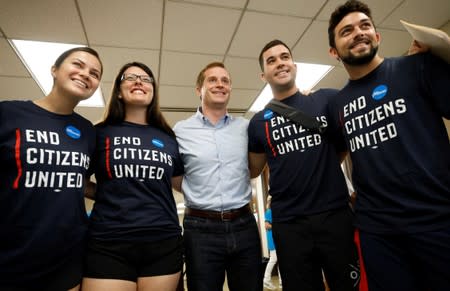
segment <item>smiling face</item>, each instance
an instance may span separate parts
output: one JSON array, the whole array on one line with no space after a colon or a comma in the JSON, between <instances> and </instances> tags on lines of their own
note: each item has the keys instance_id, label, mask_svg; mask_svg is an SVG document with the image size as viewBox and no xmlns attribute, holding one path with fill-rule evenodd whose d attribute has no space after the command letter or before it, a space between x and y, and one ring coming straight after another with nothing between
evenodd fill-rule
<instances>
[{"instance_id":1,"label":"smiling face","mask_svg":"<svg viewBox=\"0 0 450 291\"><path fill-rule=\"evenodd\" d=\"M97 57L87 52L81 51L76 51L71 54L57 67L53 66L51 72L54 79L54 88L65 95L73 97L78 101L84 100L92 96L98 87L100 82L102 67L100 62Z\"/></svg>"},{"instance_id":2,"label":"smiling face","mask_svg":"<svg viewBox=\"0 0 450 291\"><path fill-rule=\"evenodd\" d=\"M202 106L212 108L218 108L222 109L226 108L229 101L231 90L231 81L230 76L227 70L221 67L211 67L204 72L204 80L202 86L196 88L197 92L201 97L202 101Z\"/></svg>"},{"instance_id":3,"label":"smiling face","mask_svg":"<svg viewBox=\"0 0 450 291\"><path fill-rule=\"evenodd\" d=\"M373 24L369 17L363 13L359 12L354 12L346 15L337 25L334 30L335 38L335 47L330 49L330 53L333 57L341 59L346 65L363 65L371 62L374 58L376 56L380 40L380 35L377 33Z\"/></svg>"},{"instance_id":4,"label":"smiling face","mask_svg":"<svg viewBox=\"0 0 450 291\"><path fill-rule=\"evenodd\" d=\"M272 91L276 92L280 92L296 90L295 80L296 78L297 68L288 49L282 44L271 47L262 54L263 64L263 72L261 75L262 79L270 84Z\"/></svg>"},{"instance_id":5,"label":"smiling face","mask_svg":"<svg viewBox=\"0 0 450 291\"><path fill-rule=\"evenodd\" d=\"M135 66L133 66L126 69L123 75L120 87L120 96L119 98L123 100L125 105L148 106L151 102L153 98L153 94L154 90L153 83L145 82L141 80L143 79L145 80L151 77L142 69ZM133 81L131 77L140 76Z\"/></svg>"}]
</instances>

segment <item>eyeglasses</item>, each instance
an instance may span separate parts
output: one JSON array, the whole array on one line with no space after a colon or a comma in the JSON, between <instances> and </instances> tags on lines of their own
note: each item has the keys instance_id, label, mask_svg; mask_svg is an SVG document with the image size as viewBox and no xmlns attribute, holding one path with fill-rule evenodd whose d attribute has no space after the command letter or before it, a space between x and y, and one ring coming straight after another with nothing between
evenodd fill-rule
<instances>
[{"instance_id":1,"label":"eyeglasses","mask_svg":"<svg viewBox=\"0 0 450 291\"><path fill-rule=\"evenodd\" d=\"M132 82L136 81L139 78L142 82L149 83L153 83L153 81L154 81L152 77L145 75L127 74L123 74L121 78L121 81L125 81L124 80Z\"/></svg>"}]
</instances>

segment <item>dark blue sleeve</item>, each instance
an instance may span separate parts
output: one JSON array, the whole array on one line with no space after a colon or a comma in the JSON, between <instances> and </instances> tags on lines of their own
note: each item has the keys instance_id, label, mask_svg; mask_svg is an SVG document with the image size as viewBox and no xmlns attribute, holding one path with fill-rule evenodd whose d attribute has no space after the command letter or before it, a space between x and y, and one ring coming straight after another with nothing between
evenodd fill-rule
<instances>
[{"instance_id":1,"label":"dark blue sleeve","mask_svg":"<svg viewBox=\"0 0 450 291\"><path fill-rule=\"evenodd\" d=\"M174 168L172 176L175 177L180 176L184 174L184 165L182 161L181 156L179 152L178 142L175 139L176 148L175 152L176 152L175 156L173 157L174 159L173 164L174 162Z\"/></svg>"},{"instance_id":2,"label":"dark blue sleeve","mask_svg":"<svg viewBox=\"0 0 450 291\"><path fill-rule=\"evenodd\" d=\"M98 162L99 164L99 151L97 150L100 145L98 143L98 136L100 133L99 131L101 130L99 126L97 125L94 126L95 134L95 149L92 155L91 156L90 165L89 163L89 168L87 171L87 177L91 177L94 173L95 175L95 170L97 167Z\"/></svg>"},{"instance_id":3,"label":"dark blue sleeve","mask_svg":"<svg viewBox=\"0 0 450 291\"><path fill-rule=\"evenodd\" d=\"M258 143L258 134L257 123L258 125L257 117L258 113L250 120L248 128L248 151L251 152L258 153L262 153L264 152L264 148Z\"/></svg>"},{"instance_id":4,"label":"dark blue sleeve","mask_svg":"<svg viewBox=\"0 0 450 291\"><path fill-rule=\"evenodd\" d=\"M450 65L443 60L429 53L424 54L424 60L423 65L421 68L425 87L428 94L435 106L435 107L440 114L447 119L450 119Z\"/></svg>"},{"instance_id":5,"label":"dark blue sleeve","mask_svg":"<svg viewBox=\"0 0 450 291\"><path fill-rule=\"evenodd\" d=\"M334 98L339 98L339 94L337 94L331 98L328 103L327 110L328 122L326 134L328 135L331 142L335 147L337 153L345 152L348 150L345 141L343 133L343 128L342 123L339 117L339 110Z\"/></svg>"}]
</instances>

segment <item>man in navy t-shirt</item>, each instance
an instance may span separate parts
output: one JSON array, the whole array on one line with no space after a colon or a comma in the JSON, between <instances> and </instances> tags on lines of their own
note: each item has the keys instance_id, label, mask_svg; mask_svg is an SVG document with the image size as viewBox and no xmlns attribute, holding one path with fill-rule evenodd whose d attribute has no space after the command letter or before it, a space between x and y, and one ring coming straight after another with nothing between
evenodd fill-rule
<instances>
[{"instance_id":1,"label":"man in navy t-shirt","mask_svg":"<svg viewBox=\"0 0 450 291\"><path fill-rule=\"evenodd\" d=\"M332 116L330 123L342 132L353 163L353 182L357 194L355 210L357 232L354 239L360 244L361 268L361 285L371 291L408 290L445 290L450 284L450 150L448 138L442 117L450 118L450 65L428 53L398 58L384 59L377 54L380 37L374 26L369 7L358 1L349 1L333 12L328 30L331 55L342 62L351 79L330 104Z\"/></svg>"},{"instance_id":2,"label":"man in navy t-shirt","mask_svg":"<svg viewBox=\"0 0 450 291\"><path fill-rule=\"evenodd\" d=\"M334 145L332 135L314 132L270 110L266 109L256 114L251 120L248 128L251 177L257 177L267 162L269 167L270 194L272 198L273 232L284 290L323 290L322 275L320 268L324 271L326 279L332 290L352 291L353 285L350 275L353 268L357 268L354 258L355 252L353 241L352 213L348 205L348 191L341 168L337 149ZM262 50L260 56L260 64L262 71L262 77L271 87L275 99L299 109L327 125L327 103L336 94L337 90L328 89L320 90L307 96L301 94L295 84L296 66L293 61L290 49L281 41L275 40L268 43Z\"/></svg>"}]
</instances>

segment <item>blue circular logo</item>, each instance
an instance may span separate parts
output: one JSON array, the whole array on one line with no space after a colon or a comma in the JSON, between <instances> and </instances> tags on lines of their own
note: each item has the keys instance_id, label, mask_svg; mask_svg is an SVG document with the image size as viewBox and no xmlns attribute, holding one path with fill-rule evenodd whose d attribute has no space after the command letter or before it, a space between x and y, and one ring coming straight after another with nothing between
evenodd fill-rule
<instances>
[{"instance_id":1,"label":"blue circular logo","mask_svg":"<svg viewBox=\"0 0 450 291\"><path fill-rule=\"evenodd\" d=\"M163 148L164 146L164 144L161 140L157 139L152 139L152 144L157 147L159 148Z\"/></svg>"},{"instance_id":2,"label":"blue circular logo","mask_svg":"<svg viewBox=\"0 0 450 291\"><path fill-rule=\"evenodd\" d=\"M272 118L273 116L274 115L272 110L268 109L264 112L264 119L267 120Z\"/></svg>"},{"instance_id":3,"label":"blue circular logo","mask_svg":"<svg viewBox=\"0 0 450 291\"><path fill-rule=\"evenodd\" d=\"M372 94L372 98L375 100L379 100L385 97L387 93L388 89L386 85L379 85L373 90Z\"/></svg>"},{"instance_id":4,"label":"blue circular logo","mask_svg":"<svg viewBox=\"0 0 450 291\"><path fill-rule=\"evenodd\" d=\"M65 128L66 134L70 137L74 139L79 139L81 137L81 133L80 130L75 127L71 125L70 125Z\"/></svg>"}]
</instances>

